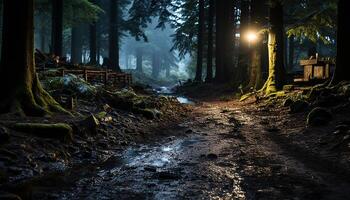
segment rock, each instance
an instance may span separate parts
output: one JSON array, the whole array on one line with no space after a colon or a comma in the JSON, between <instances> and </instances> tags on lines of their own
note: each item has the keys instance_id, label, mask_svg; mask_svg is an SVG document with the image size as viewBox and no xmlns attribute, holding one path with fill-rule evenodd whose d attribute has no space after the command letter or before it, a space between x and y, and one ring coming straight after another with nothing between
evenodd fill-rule
<instances>
[{"instance_id":1,"label":"rock","mask_svg":"<svg viewBox=\"0 0 350 200\"><path fill-rule=\"evenodd\" d=\"M193 133L193 130L189 129L184 132L187 134Z\"/></svg>"},{"instance_id":2,"label":"rock","mask_svg":"<svg viewBox=\"0 0 350 200\"><path fill-rule=\"evenodd\" d=\"M54 77L48 78L43 82L44 88L50 91L59 91L63 90L68 92L70 96L71 95L77 95L85 97L92 97L96 95L98 91L97 91L96 87L93 86L87 82L83 80L83 79L71 74L68 74L63 77Z\"/></svg>"},{"instance_id":3,"label":"rock","mask_svg":"<svg viewBox=\"0 0 350 200\"><path fill-rule=\"evenodd\" d=\"M291 106L294 102L291 98L287 98L283 103L283 107L287 107Z\"/></svg>"},{"instance_id":4,"label":"rock","mask_svg":"<svg viewBox=\"0 0 350 200\"><path fill-rule=\"evenodd\" d=\"M158 172L154 175L159 179L164 180L173 180L181 178L178 176L180 175L167 171L160 171L162 172Z\"/></svg>"},{"instance_id":5,"label":"rock","mask_svg":"<svg viewBox=\"0 0 350 200\"><path fill-rule=\"evenodd\" d=\"M326 94L328 95L322 95L318 96L313 104L316 107L330 107L338 105L345 101L345 100L342 96L338 95L330 94Z\"/></svg>"},{"instance_id":6,"label":"rock","mask_svg":"<svg viewBox=\"0 0 350 200\"><path fill-rule=\"evenodd\" d=\"M3 200L22 200L20 197L14 194L6 193L8 194L0 194L0 199Z\"/></svg>"},{"instance_id":7,"label":"rock","mask_svg":"<svg viewBox=\"0 0 350 200\"><path fill-rule=\"evenodd\" d=\"M316 108L315 108L308 114L307 119L307 124L313 126L320 126L328 124L332 119L333 118L331 113L327 109L318 107Z\"/></svg>"},{"instance_id":8,"label":"rock","mask_svg":"<svg viewBox=\"0 0 350 200\"><path fill-rule=\"evenodd\" d=\"M307 101L298 100L294 102L290 105L290 112L293 113L298 113L307 111L309 107L309 103L305 102Z\"/></svg>"},{"instance_id":9,"label":"rock","mask_svg":"<svg viewBox=\"0 0 350 200\"><path fill-rule=\"evenodd\" d=\"M162 117L161 116L161 112L155 109L135 109L134 111L135 113L143 115L146 119L152 120L158 118Z\"/></svg>"},{"instance_id":10,"label":"rock","mask_svg":"<svg viewBox=\"0 0 350 200\"><path fill-rule=\"evenodd\" d=\"M218 155L213 153L211 153L206 156L206 157L211 160L215 160L218 159Z\"/></svg>"},{"instance_id":11,"label":"rock","mask_svg":"<svg viewBox=\"0 0 350 200\"><path fill-rule=\"evenodd\" d=\"M83 120L74 124L74 132L79 135L83 136L90 135L96 135L98 131L98 127L100 126L100 123L98 119L92 114Z\"/></svg>"},{"instance_id":12,"label":"rock","mask_svg":"<svg viewBox=\"0 0 350 200\"><path fill-rule=\"evenodd\" d=\"M4 127L0 126L0 144L5 144L3 143L9 142L7 141L11 138L10 137L8 130Z\"/></svg>"},{"instance_id":13,"label":"rock","mask_svg":"<svg viewBox=\"0 0 350 200\"><path fill-rule=\"evenodd\" d=\"M340 94L348 97L350 96L350 84L346 84L348 85L344 85L339 88L338 91Z\"/></svg>"},{"instance_id":14,"label":"rock","mask_svg":"<svg viewBox=\"0 0 350 200\"><path fill-rule=\"evenodd\" d=\"M151 166L145 166L144 169L145 171L156 172L157 171L157 167Z\"/></svg>"},{"instance_id":15,"label":"rock","mask_svg":"<svg viewBox=\"0 0 350 200\"><path fill-rule=\"evenodd\" d=\"M27 133L34 135L38 137L53 139L56 139L62 141L71 141L73 138L73 131L70 125L63 123L52 124L32 123L18 123L12 126L13 129L20 132Z\"/></svg>"}]
</instances>

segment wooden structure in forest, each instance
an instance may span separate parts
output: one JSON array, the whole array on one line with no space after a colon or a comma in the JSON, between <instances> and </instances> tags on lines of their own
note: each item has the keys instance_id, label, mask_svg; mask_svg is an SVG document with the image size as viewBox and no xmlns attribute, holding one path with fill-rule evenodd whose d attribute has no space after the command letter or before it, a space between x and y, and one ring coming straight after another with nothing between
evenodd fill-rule
<instances>
[{"instance_id":1,"label":"wooden structure in forest","mask_svg":"<svg viewBox=\"0 0 350 200\"><path fill-rule=\"evenodd\" d=\"M64 76L67 74L73 74L77 76L81 76L86 82L97 82L99 81L106 85L122 85L124 86L132 84L132 75L127 73L121 73L115 72L111 70L105 69L107 70L91 69L61 69L61 75Z\"/></svg>"},{"instance_id":2,"label":"wooden structure in forest","mask_svg":"<svg viewBox=\"0 0 350 200\"><path fill-rule=\"evenodd\" d=\"M332 74L333 69L335 65L335 64L332 60L328 59L327 60L323 59L315 58L316 59L302 60L301 59L300 64L303 68L303 81L307 82L313 80L325 80L330 78Z\"/></svg>"},{"instance_id":3,"label":"wooden structure in forest","mask_svg":"<svg viewBox=\"0 0 350 200\"><path fill-rule=\"evenodd\" d=\"M52 69L58 69L59 73L57 76L64 76L67 74L72 74L83 78L87 82L99 82L104 84L104 85L125 86L132 84L132 74L118 72L108 69L99 68L91 66L84 66L68 63L65 58L61 58L56 56L44 53L37 49L36 48L35 56L36 64L38 72L47 70Z\"/></svg>"}]
</instances>

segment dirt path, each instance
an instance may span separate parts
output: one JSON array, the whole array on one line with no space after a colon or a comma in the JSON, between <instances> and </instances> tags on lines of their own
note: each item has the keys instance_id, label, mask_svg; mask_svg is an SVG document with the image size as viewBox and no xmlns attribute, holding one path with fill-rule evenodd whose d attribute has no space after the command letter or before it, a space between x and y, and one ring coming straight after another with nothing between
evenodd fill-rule
<instances>
[{"instance_id":1,"label":"dirt path","mask_svg":"<svg viewBox=\"0 0 350 200\"><path fill-rule=\"evenodd\" d=\"M273 126L275 118L274 116L259 116L248 110L244 110L236 103L205 103L194 107L194 116L193 120L180 124L176 127L167 130L169 137L152 144L134 146L122 151L116 151L114 156L100 166L82 168L73 170L64 177L59 191L44 187L38 189L37 198L60 199L348 199L350 194L349 181L344 177L340 177L340 172L330 170L328 165L316 160L310 160L308 156L290 149L291 145L289 140L278 137L278 130Z\"/></svg>"}]
</instances>

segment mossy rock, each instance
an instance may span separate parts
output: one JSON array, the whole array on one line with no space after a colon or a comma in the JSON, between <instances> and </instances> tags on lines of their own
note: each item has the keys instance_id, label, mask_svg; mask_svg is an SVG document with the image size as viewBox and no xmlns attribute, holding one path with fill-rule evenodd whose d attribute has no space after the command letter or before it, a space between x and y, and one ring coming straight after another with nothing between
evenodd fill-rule
<instances>
[{"instance_id":1,"label":"mossy rock","mask_svg":"<svg viewBox=\"0 0 350 200\"><path fill-rule=\"evenodd\" d=\"M49 124L37 123L18 123L12 126L12 128L17 131L31 134L39 137L52 139L56 139L62 141L71 141L73 138L73 131L70 125L69 125L65 123Z\"/></svg>"},{"instance_id":2,"label":"mossy rock","mask_svg":"<svg viewBox=\"0 0 350 200\"><path fill-rule=\"evenodd\" d=\"M85 119L74 124L74 133L78 134L79 135L85 136L86 135L96 135L98 131L98 127L100 126L100 122L99 121L95 116L91 114L91 115L85 118Z\"/></svg>"},{"instance_id":3,"label":"mossy rock","mask_svg":"<svg viewBox=\"0 0 350 200\"><path fill-rule=\"evenodd\" d=\"M297 113L306 112L309 108L309 103L305 101L299 100L298 100L294 102L289 106L290 108L290 112L293 113Z\"/></svg>"},{"instance_id":4,"label":"mossy rock","mask_svg":"<svg viewBox=\"0 0 350 200\"><path fill-rule=\"evenodd\" d=\"M307 124L313 126L318 126L327 125L332 119L333 118L331 112L328 110L324 108L316 107L318 108L315 108L308 114L307 119Z\"/></svg>"},{"instance_id":5,"label":"mossy rock","mask_svg":"<svg viewBox=\"0 0 350 200\"><path fill-rule=\"evenodd\" d=\"M340 94L345 96L348 97L350 96L350 84L346 84L348 85L344 85L340 87L339 87L338 91Z\"/></svg>"},{"instance_id":6,"label":"mossy rock","mask_svg":"<svg viewBox=\"0 0 350 200\"><path fill-rule=\"evenodd\" d=\"M161 116L161 112L155 109L135 109L134 112L138 114L140 114L146 118L146 119L151 120L158 118L162 117Z\"/></svg>"}]
</instances>

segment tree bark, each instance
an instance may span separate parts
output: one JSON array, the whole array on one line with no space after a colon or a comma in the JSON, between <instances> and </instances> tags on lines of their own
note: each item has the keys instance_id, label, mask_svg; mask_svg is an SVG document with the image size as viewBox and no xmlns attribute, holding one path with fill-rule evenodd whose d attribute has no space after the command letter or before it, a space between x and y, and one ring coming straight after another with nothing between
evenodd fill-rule
<instances>
[{"instance_id":1,"label":"tree bark","mask_svg":"<svg viewBox=\"0 0 350 200\"><path fill-rule=\"evenodd\" d=\"M161 68L161 62L159 56L155 51L152 56L152 76L155 80L156 79L160 76L159 75Z\"/></svg>"},{"instance_id":2,"label":"tree bark","mask_svg":"<svg viewBox=\"0 0 350 200\"><path fill-rule=\"evenodd\" d=\"M294 66L294 61L295 47L295 43L294 43L295 38L293 35L289 37L288 42L289 40L288 44L289 42L288 51L288 68L291 72L293 70Z\"/></svg>"},{"instance_id":3,"label":"tree bark","mask_svg":"<svg viewBox=\"0 0 350 200\"><path fill-rule=\"evenodd\" d=\"M270 25L268 43L269 65L269 76L263 88L265 93L268 94L275 92L282 89L285 81L285 77L284 58L284 35L283 12L283 6L279 0L273 0L270 6L269 11L269 19Z\"/></svg>"},{"instance_id":4,"label":"tree bark","mask_svg":"<svg viewBox=\"0 0 350 200\"><path fill-rule=\"evenodd\" d=\"M204 20L205 16L204 9L204 0L198 0L199 2L199 12L198 31L198 35L197 54L197 61L196 72L195 81L201 82L202 80L203 62L203 45L204 25Z\"/></svg>"},{"instance_id":5,"label":"tree bark","mask_svg":"<svg viewBox=\"0 0 350 200\"><path fill-rule=\"evenodd\" d=\"M92 65L96 65L97 63L97 25L95 22L89 26L90 38L89 39L89 49L90 47L89 55L90 59L89 63Z\"/></svg>"},{"instance_id":6,"label":"tree bark","mask_svg":"<svg viewBox=\"0 0 350 200\"><path fill-rule=\"evenodd\" d=\"M109 58L110 62L109 64L109 68L115 70L119 72L121 71L119 64L119 25L118 21L119 17L118 13L119 9L119 0L110 0L110 18L109 47Z\"/></svg>"},{"instance_id":7,"label":"tree bark","mask_svg":"<svg viewBox=\"0 0 350 200\"><path fill-rule=\"evenodd\" d=\"M213 43L214 38L213 35L214 22L215 14L215 0L209 0L209 4L208 23L208 43L207 62L207 71L206 82L210 83L213 79Z\"/></svg>"},{"instance_id":8,"label":"tree bark","mask_svg":"<svg viewBox=\"0 0 350 200\"><path fill-rule=\"evenodd\" d=\"M350 41L349 37L350 33L347 20L347 11L349 10L347 1L345 0L339 0L338 5L338 21L337 42L337 50L336 67L332 81L332 84L336 84L342 81L349 81L350 79L350 68L347 61L348 53L347 49L350 45Z\"/></svg>"},{"instance_id":9,"label":"tree bark","mask_svg":"<svg viewBox=\"0 0 350 200\"><path fill-rule=\"evenodd\" d=\"M0 89L2 93L0 97L0 112L5 113L14 112L23 115L42 116L51 112L49 111L59 111L66 112L41 86L41 85L35 70L34 55L34 0L28 0L21 2L21 6L19 6L17 1L4 1L3 35L2 56L0 70Z\"/></svg>"},{"instance_id":10,"label":"tree bark","mask_svg":"<svg viewBox=\"0 0 350 200\"><path fill-rule=\"evenodd\" d=\"M137 47L136 54L136 71L142 73L143 71L142 64L143 60L143 56L142 53L143 55L142 49L138 48Z\"/></svg>"},{"instance_id":11,"label":"tree bark","mask_svg":"<svg viewBox=\"0 0 350 200\"><path fill-rule=\"evenodd\" d=\"M234 19L233 21L234 15L234 2L231 0L221 0L215 2L217 3L216 10L217 15L216 22L216 74L215 78L216 82L223 83L234 82L233 66L234 68L234 38L232 33L234 29L233 25Z\"/></svg>"},{"instance_id":12,"label":"tree bark","mask_svg":"<svg viewBox=\"0 0 350 200\"><path fill-rule=\"evenodd\" d=\"M52 0L52 45L51 43L52 52L54 55L62 57L63 55L63 0Z\"/></svg>"},{"instance_id":13,"label":"tree bark","mask_svg":"<svg viewBox=\"0 0 350 200\"><path fill-rule=\"evenodd\" d=\"M82 39L83 29L82 25L75 25L77 26L73 26L71 30L71 62L75 64L79 64L82 63L82 57L83 55L82 50L83 52L82 45Z\"/></svg>"}]
</instances>

